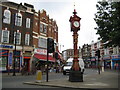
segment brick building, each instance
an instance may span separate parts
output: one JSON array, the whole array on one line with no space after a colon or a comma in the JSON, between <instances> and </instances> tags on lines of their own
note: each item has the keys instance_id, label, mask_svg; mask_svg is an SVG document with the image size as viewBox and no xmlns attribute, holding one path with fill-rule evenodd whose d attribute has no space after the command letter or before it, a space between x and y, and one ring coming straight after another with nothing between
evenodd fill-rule
<instances>
[{"instance_id":1,"label":"brick building","mask_svg":"<svg viewBox=\"0 0 120 90\"><path fill-rule=\"evenodd\" d=\"M2 2L0 5L1 8L2 6L2 29L0 31L1 35L0 40L0 47L1 51L0 53L2 57L1 56L2 66L2 70L7 71L7 69L12 69L13 67L13 62L15 55L16 54L15 65L15 69L19 72L23 64L26 64L28 72L29 70L30 72L31 56L33 52L33 40L32 36L33 26L33 21L32 23L34 13L32 11L30 12L28 11L28 6L22 5L23 4L19 4L12 2ZM16 52L15 51L15 39L16 41ZM33 5L32 7L30 7L33 11L34 9ZM15 38L16 35L16 40Z\"/></svg>"},{"instance_id":2,"label":"brick building","mask_svg":"<svg viewBox=\"0 0 120 90\"><path fill-rule=\"evenodd\" d=\"M67 49L63 51L62 50L63 57L65 61L69 59L69 58L73 58L74 56L74 49ZM78 49L78 51L79 51L79 50Z\"/></svg>"},{"instance_id":3,"label":"brick building","mask_svg":"<svg viewBox=\"0 0 120 90\"><path fill-rule=\"evenodd\" d=\"M91 45L85 44L84 44L81 49L82 57L83 61L84 59L85 67L89 67L91 56Z\"/></svg>"},{"instance_id":4,"label":"brick building","mask_svg":"<svg viewBox=\"0 0 120 90\"><path fill-rule=\"evenodd\" d=\"M15 50L16 52L15 66L15 70L19 72L24 64L27 68L28 73L29 72L31 71L32 63L33 62L37 59L37 61L45 62L46 61L47 45L47 38L53 38L55 43L55 52L59 52L58 49L58 27L55 20L51 19L47 14L45 10L38 11L38 12L34 10L34 6L26 3L23 4L25 5L15 3L13 2L2 2L1 4L0 2L0 6L2 9L2 27L0 30L0 35L1 33L0 40L0 55L1 55L0 59L2 70L3 71L13 70L13 63L15 55ZM53 59L53 54L50 54L49 59L49 61L54 63L55 61L54 57ZM15 34L16 36L16 51L15 49Z\"/></svg>"},{"instance_id":5,"label":"brick building","mask_svg":"<svg viewBox=\"0 0 120 90\"><path fill-rule=\"evenodd\" d=\"M58 49L58 45L57 47L58 41L58 28L56 23L57 22L52 19L51 20L48 14L47 16L47 12L43 9L43 10L40 11L39 9L39 11L35 13L34 18L33 34L33 39L34 51L34 55L33 57L35 58L33 58L35 62L43 63L41 64L44 66L45 66L47 59L47 39L48 37L53 39L55 43L55 52L59 52ZM53 64L54 62L55 64L55 57L54 59L53 54L51 54L49 55L49 59L48 61Z\"/></svg>"},{"instance_id":6,"label":"brick building","mask_svg":"<svg viewBox=\"0 0 120 90\"><path fill-rule=\"evenodd\" d=\"M107 43L102 43L102 41L98 40L100 41L94 42L93 42L89 45L83 45L82 49L85 50L85 47L88 48L90 47L90 50L87 51L87 48L86 51L87 53L83 53L85 52L82 52L83 56L83 59L86 61L89 61L89 63L84 62L86 63L84 64L87 65L89 64L89 67L96 68L94 67L98 67L98 60L97 56L95 56L96 49L97 51L99 48L100 52L100 59L99 57L100 61L100 66L106 69L106 68L113 69L120 69L120 47L118 46L114 46L110 47L106 46L108 47L103 46ZM91 54L89 55L87 55L88 52L89 53Z\"/></svg>"}]
</instances>

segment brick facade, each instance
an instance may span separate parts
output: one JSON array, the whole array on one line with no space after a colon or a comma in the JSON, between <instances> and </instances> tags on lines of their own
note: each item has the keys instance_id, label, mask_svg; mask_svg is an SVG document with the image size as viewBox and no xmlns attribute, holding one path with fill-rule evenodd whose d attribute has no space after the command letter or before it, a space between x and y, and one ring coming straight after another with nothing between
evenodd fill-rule
<instances>
[{"instance_id":1,"label":"brick facade","mask_svg":"<svg viewBox=\"0 0 120 90\"><path fill-rule=\"evenodd\" d=\"M5 53L7 50L6 61L5 63L8 68L13 69L12 68L13 61L9 61L9 54L11 53L13 55L10 58L12 60L14 60L14 52L15 48L14 39L14 32L18 31L21 35L20 44L18 45L17 43L16 47L17 49L15 50L19 52L18 61L18 70L20 71L22 67L22 65L27 65L27 70L29 71L31 70L31 66L34 54L35 54L34 50L36 49L40 49L46 52L47 48L45 47L47 43L43 44L40 42L40 38L44 38L45 43L48 37L53 38L56 44L55 46L57 53L58 51L58 28L57 24L55 20L51 19L45 10L39 10L37 13L34 9L34 6L26 3L23 4L25 5L21 5L13 2L4 2L0 4L0 7L2 7L2 29L1 31L0 29L0 34L2 34L2 30L7 30L10 32L9 35L9 42L7 43L3 43L1 40L2 40L2 36L0 37L0 50L4 51L2 50L4 49ZM4 10L8 9L11 13L11 20L9 24L3 23L4 15ZM22 17L22 25L20 26L16 26L15 23L15 15L16 13L20 13ZM26 34L30 34L29 45L26 45L25 42L26 38ZM30 19L30 28L26 28L26 20L27 18ZM40 27L41 23L43 25L43 29L42 31ZM2 59L4 57L3 55ZM6 71L7 69L7 68L5 69ZM18 7L19 5L19 9Z\"/></svg>"}]
</instances>

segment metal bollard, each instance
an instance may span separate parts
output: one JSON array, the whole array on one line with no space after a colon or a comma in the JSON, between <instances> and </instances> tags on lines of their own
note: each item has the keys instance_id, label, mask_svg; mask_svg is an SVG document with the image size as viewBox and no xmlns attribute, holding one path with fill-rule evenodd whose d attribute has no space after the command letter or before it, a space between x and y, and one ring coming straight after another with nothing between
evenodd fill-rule
<instances>
[{"instance_id":1,"label":"metal bollard","mask_svg":"<svg viewBox=\"0 0 120 90\"><path fill-rule=\"evenodd\" d=\"M36 82L39 82L37 83L41 82L42 78L42 74L41 70L38 70L36 76Z\"/></svg>"}]
</instances>

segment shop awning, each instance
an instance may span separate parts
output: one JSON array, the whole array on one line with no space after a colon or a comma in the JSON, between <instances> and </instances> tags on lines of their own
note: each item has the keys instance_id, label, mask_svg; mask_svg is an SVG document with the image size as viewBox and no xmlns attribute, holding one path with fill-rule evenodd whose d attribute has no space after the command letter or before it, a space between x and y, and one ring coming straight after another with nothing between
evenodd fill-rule
<instances>
[{"instance_id":1,"label":"shop awning","mask_svg":"<svg viewBox=\"0 0 120 90\"><path fill-rule=\"evenodd\" d=\"M24 59L30 59L32 57L30 56L24 56Z\"/></svg>"},{"instance_id":2,"label":"shop awning","mask_svg":"<svg viewBox=\"0 0 120 90\"><path fill-rule=\"evenodd\" d=\"M0 56L8 56L8 50L0 50Z\"/></svg>"},{"instance_id":3,"label":"shop awning","mask_svg":"<svg viewBox=\"0 0 120 90\"><path fill-rule=\"evenodd\" d=\"M34 57L38 59L43 61L47 61L47 55L38 54L34 54ZM55 59L51 56L49 54L48 61L55 62Z\"/></svg>"}]
</instances>

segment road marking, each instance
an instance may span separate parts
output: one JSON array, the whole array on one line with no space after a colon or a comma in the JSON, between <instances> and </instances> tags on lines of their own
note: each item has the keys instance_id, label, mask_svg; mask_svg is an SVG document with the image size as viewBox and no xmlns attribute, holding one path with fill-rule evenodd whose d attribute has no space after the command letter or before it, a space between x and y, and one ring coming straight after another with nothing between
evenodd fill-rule
<instances>
[{"instance_id":1,"label":"road marking","mask_svg":"<svg viewBox=\"0 0 120 90\"><path fill-rule=\"evenodd\" d=\"M94 83L86 84L85 85L93 86L92 85L96 86L94 85L99 86L109 86L109 85L104 83L98 82Z\"/></svg>"}]
</instances>

